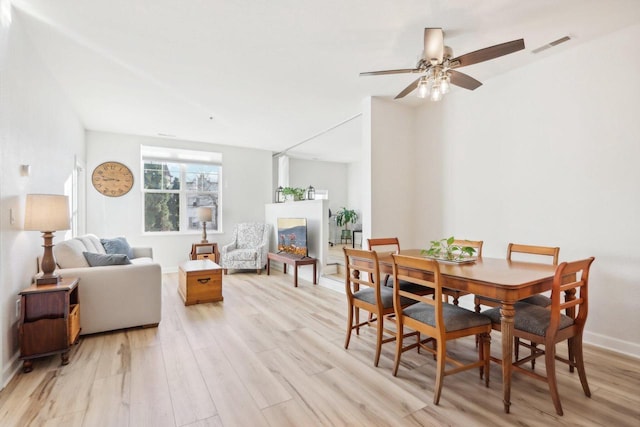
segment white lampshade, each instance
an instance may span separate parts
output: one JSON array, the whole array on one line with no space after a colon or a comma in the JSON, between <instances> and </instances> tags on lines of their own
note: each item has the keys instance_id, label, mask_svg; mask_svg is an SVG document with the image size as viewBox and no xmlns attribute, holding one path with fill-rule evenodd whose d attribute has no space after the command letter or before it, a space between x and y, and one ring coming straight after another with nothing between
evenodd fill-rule
<instances>
[{"instance_id":1,"label":"white lampshade","mask_svg":"<svg viewBox=\"0 0 640 427\"><path fill-rule=\"evenodd\" d=\"M67 196L63 195L43 194L27 194L26 199L24 229L34 231L49 232L70 229L69 200Z\"/></svg>"},{"instance_id":2,"label":"white lampshade","mask_svg":"<svg viewBox=\"0 0 640 427\"><path fill-rule=\"evenodd\" d=\"M212 221L212 207L198 207L197 210L197 216L200 222L208 222Z\"/></svg>"}]
</instances>

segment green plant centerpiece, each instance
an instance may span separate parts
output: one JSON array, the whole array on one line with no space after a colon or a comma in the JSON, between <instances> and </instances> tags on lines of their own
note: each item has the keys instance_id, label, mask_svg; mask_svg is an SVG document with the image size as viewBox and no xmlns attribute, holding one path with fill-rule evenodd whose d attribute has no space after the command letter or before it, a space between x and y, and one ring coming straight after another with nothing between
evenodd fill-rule
<instances>
[{"instance_id":1,"label":"green plant centerpiece","mask_svg":"<svg viewBox=\"0 0 640 427\"><path fill-rule=\"evenodd\" d=\"M344 227L341 234L341 239L351 239L351 234L349 230L349 223L355 224L358 219L358 215L355 210L349 209L342 207L336 214L336 223L338 227Z\"/></svg>"},{"instance_id":2,"label":"green plant centerpiece","mask_svg":"<svg viewBox=\"0 0 640 427\"><path fill-rule=\"evenodd\" d=\"M421 250L421 254L434 258L449 261L462 261L471 258L476 252L475 248L467 246L462 246L454 244L455 240L453 236L452 237L439 240L431 241L431 245L429 249L425 249Z\"/></svg>"},{"instance_id":3,"label":"green plant centerpiece","mask_svg":"<svg viewBox=\"0 0 640 427\"><path fill-rule=\"evenodd\" d=\"M287 197L295 201L299 201L302 200L304 195L306 191L304 188L286 187L285 186L282 190L282 194L286 197Z\"/></svg>"}]
</instances>

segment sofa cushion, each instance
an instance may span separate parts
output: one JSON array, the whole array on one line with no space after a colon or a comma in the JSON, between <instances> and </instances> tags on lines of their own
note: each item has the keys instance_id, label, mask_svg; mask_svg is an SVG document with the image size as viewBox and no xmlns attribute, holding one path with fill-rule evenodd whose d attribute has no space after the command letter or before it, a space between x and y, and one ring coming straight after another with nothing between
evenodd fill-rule
<instances>
[{"instance_id":1,"label":"sofa cushion","mask_svg":"<svg viewBox=\"0 0 640 427\"><path fill-rule=\"evenodd\" d=\"M133 258L133 251L131 247L127 241L125 237L117 237L110 239L100 239L101 244L104 248L106 254L122 254L127 255L128 258Z\"/></svg>"},{"instance_id":2,"label":"sofa cushion","mask_svg":"<svg viewBox=\"0 0 640 427\"><path fill-rule=\"evenodd\" d=\"M105 254L106 252L98 237L92 234L86 234L88 235L79 236L74 239L80 240L83 244L85 248L84 250L90 252L94 253Z\"/></svg>"},{"instance_id":3,"label":"sofa cushion","mask_svg":"<svg viewBox=\"0 0 640 427\"><path fill-rule=\"evenodd\" d=\"M74 239L67 240L56 244L53 249L57 264L61 268L68 268L89 267L89 264L83 254L87 249L83 243L78 239L74 238Z\"/></svg>"},{"instance_id":4,"label":"sofa cushion","mask_svg":"<svg viewBox=\"0 0 640 427\"><path fill-rule=\"evenodd\" d=\"M142 265L149 264L153 264L154 262L152 258L148 257L138 257L140 258L136 258L130 259L131 264Z\"/></svg>"},{"instance_id":5,"label":"sofa cushion","mask_svg":"<svg viewBox=\"0 0 640 427\"><path fill-rule=\"evenodd\" d=\"M124 254L101 254L89 252L83 252L83 255L86 259L88 263L91 267L103 266L114 265L122 265L131 264L129 258Z\"/></svg>"}]
</instances>

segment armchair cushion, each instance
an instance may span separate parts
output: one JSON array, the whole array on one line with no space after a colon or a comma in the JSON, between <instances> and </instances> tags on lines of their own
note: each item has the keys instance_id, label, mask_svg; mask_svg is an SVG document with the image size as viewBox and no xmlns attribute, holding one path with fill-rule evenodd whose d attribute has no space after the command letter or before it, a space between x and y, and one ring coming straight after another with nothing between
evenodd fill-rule
<instances>
[{"instance_id":1,"label":"armchair cushion","mask_svg":"<svg viewBox=\"0 0 640 427\"><path fill-rule=\"evenodd\" d=\"M255 249L237 249L227 253L226 259L229 261L245 261L254 262L257 258L257 253Z\"/></svg>"}]
</instances>

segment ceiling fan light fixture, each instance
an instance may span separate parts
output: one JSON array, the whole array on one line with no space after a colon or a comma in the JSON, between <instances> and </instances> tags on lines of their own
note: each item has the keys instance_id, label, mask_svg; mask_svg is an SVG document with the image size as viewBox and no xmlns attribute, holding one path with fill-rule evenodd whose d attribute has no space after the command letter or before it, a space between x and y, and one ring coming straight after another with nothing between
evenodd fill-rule
<instances>
[{"instance_id":1,"label":"ceiling fan light fixture","mask_svg":"<svg viewBox=\"0 0 640 427\"><path fill-rule=\"evenodd\" d=\"M442 74L444 75L440 78L440 89L443 94L445 94L449 92L450 86L450 77L446 72Z\"/></svg>"},{"instance_id":2,"label":"ceiling fan light fixture","mask_svg":"<svg viewBox=\"0 0 640 427\"><path fill-rule=\"evenodd\" d=\"M441 89L439 84L434 84L431 89L430 100L436 102L441 100L442 98L442 94Z\"/></svg>"},{"instance_id":3,"label":"ceiling fan light fixture","mask_svg":"<svg viewBox=\"0 0 640 427\"><path fill-rule=\"evenodd\" d=\"M423 77L420 82L418 86L418 91L417 96L420 98L426 98L429 94L429 87L428 80L424 77Z\"/></svg>"}]
</instances>

